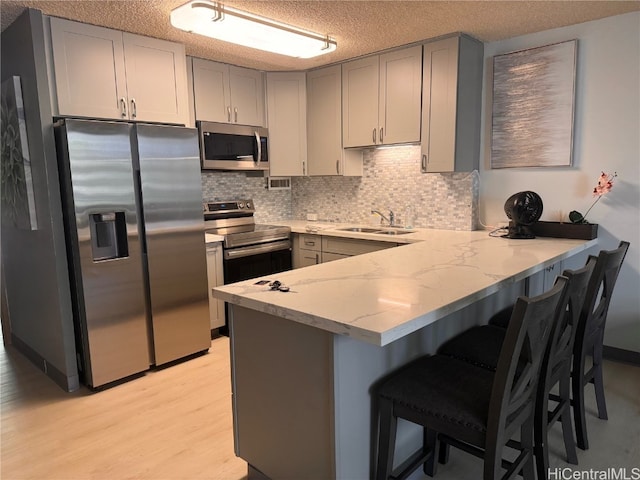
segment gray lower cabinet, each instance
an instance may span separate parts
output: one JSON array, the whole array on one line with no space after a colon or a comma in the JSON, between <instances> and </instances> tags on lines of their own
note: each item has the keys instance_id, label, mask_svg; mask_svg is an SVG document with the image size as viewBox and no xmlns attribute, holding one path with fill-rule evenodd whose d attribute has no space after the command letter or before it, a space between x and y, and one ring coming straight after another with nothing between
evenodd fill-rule
<instances>
[{"instance_id":1,"label":"gray lower cabinet","mask_svg":"<svg viewBox=\"0 0 640 480\"><path fill-rule=\"evenodd\" d=\"M293 239L293 268L300 268L321 263L325 263L336 260L397 246L396 242L377 241L312 234L294 234Z\"/></svg>"},{"instance_id":2,"label":"gray lower cabinet","mask_svg":"<svg viewBox=\"0 0 640 480\"><path fill-rule=\"evenodd\" d=\"M294 269L322 263L321 236L313 234L293 234L293 267Z\"/></svg>"}]
</instances>

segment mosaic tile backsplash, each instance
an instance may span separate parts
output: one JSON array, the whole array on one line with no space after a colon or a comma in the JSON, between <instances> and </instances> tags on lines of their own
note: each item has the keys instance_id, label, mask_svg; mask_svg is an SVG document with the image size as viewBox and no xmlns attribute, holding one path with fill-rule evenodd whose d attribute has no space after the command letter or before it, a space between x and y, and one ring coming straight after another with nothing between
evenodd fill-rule
<instances>
[{"instance_id":1,"label":"mosaic tile backsplash","mask_svg":"<svg viewBox=\"0 0 640 480\"><path fill-rule=\"evenodd\" d=\"M308 213L316 213L319 220L352 223L371 223L378 220L372 219L371 210L380 210L386 217L392 209L398 222L403 225L408 206L412 209L413 227L461 230L475 230L478 223L478 197L479 185L477 172L467 173L424 174L420 173L420 146L402 146L396 147L364 150L364 173L362 177L292 177L292 190L268 191L266 178L247 177L244 173L226 172L203 172L202 179L204 201L244 198L253 198L256 206L256 221L262 223L274 222L281 219L305 220Z\"/></svg>"}]
</instances>

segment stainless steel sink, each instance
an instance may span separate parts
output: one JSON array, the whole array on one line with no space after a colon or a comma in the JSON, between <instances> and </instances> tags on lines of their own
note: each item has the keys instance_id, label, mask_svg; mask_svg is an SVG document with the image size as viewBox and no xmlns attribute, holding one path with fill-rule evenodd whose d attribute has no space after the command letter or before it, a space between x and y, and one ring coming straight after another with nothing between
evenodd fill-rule
<instances>
[{"instance_id":1,"label":"stainless steel sink","mask_svg":"<svg viewBox=\"0 0 640 480\"><path fill-rule=\"evenodd\" d=\"M415 232L412 230L399 229L387 228L360 227L359 227L347 227L343 228L339 228L338 230L344 231L364 233L369 233L385 235L399 235L411 233Z\"/></svg>"},{"instance_id":2,"label":"stainless steel sink","mask_svg":"<svg viewBox=\"0 0 640 480\"><path fill-rule=\"evenodd\" d=\"M410 233L414 233L413 232L412 230L396 229L389 229L385 230L380 230L372 233L390 235L401 235Z\"/></svg>"},{"instance_id":3,"label":"stainless steel sink","mask_svg":"<svg viewBox=\"0 0 640 480\"><path fill-rule=\"evenodd\" d=\"M376 228L360 227L349 227L345 228L340 228L337 230L354 232L367 233L377 233L381 230Z\"/></svg>"}]
</instances>

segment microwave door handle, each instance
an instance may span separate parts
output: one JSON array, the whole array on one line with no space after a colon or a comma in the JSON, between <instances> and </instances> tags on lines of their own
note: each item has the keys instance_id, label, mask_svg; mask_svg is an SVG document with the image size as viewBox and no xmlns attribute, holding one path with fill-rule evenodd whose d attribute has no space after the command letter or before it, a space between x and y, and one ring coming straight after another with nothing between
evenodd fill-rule
<instances>
[{"instance_id":1,"label":"microwave door handle","mask_svg":"<svg viewBox=\"0 0 640 480\"><path fill-rule=\"evenodd\" d=\"M240 159L246 159L250 158L252 159L255 157L252 155L239 155L235 158Z\"/></svg>"},{"instance_id":2,"label":"microwave door handle","mask_svg":"<svg viewBox=\"0 0 640 480\"><path fill-rule=\"evenodd\" d=\"M258 132L254 132L255 138L256 136L257 148L257 158L256 163L258 164L261 162L262 158L262 153L260 136L259 136Z\"/></svg>"}]
</instances>

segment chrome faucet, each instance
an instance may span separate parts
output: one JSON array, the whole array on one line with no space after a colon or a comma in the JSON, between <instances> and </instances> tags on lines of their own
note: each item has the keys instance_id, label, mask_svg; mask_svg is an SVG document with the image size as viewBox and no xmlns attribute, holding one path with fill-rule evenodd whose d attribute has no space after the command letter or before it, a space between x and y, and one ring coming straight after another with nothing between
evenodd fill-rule
<instances>
[{"instance_id":1,"label":"chrome faucet","mask_svg":"<svg viewBox=\"0 0 640 480\"><path fill-rule=\"evenodd\" d=\"M378 210L371 210L371 214L378 214L381 218L381 225L384 221L388 221L389 226L394 226L395 222L395 217L394 212L390 210L389 212L389 216L388 218Z\"/></svg>"}]
</instances>

